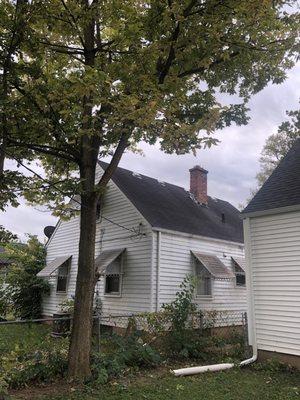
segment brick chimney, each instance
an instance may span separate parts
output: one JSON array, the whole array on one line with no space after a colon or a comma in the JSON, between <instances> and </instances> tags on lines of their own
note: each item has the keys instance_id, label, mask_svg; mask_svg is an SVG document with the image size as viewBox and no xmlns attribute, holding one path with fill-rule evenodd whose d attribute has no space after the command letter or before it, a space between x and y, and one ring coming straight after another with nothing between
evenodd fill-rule
<instances>
[{"instance_id":1,"label":"brick chimney","mask_svg":"<svg viewBox=\"0 0 300 400\"><path fill-rule=\"evenodd\" d=\"M190 172L190 193L192 193L197 201L202 204L203 204L207 205L208 201L207 190L207 177L208 171L204 169L198 165L195 166L189 170Z\"/></svg>"}]
</instances>

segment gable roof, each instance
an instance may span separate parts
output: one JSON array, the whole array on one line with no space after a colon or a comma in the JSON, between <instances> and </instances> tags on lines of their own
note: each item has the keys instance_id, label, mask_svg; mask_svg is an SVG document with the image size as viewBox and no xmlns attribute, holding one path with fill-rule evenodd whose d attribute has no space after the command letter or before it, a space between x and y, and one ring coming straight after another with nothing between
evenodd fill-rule
<instances>
[{"instance_id":1,"label":"gable roof","mask_svg":"<svg viewBox=\"0 0 300 400\"><path fill-rule=\"evenodd\" d=\"M118 167L115 172L112 178L114 182L150 224L152 227L165 229L235 242L243 243L243 227L240 212L232 205L225 201L208 197L208 206L201 205L191 198L190 193L183 188L169 183L160 182L156 179L143 175ZM100 166L105 170L108 164L100 161ZM225 224L222 220L222 212L225 216Z\"/></svg>"},{"instance_id":2,"label":"gable roof","mask_svg":"<svg viewBox=\"0 0 300 400\"><path fill-rule=\"evenodd\" d=\"M295 141L293 146L275 169L271 175L243 211L243 213L249 213L269 210L291 206L300 205L300 138Z\"/></svg>"}]
</instances>

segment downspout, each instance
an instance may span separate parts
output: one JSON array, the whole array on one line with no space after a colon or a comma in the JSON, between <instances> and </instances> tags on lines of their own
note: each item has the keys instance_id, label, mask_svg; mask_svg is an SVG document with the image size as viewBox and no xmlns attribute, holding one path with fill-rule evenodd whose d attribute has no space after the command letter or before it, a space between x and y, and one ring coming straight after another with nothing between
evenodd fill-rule
<instances>
[{"instance_id":1,"label":"downspout","mask_svg":"<svg viewBox=\"0 0 300 400\"><path fill-rule=\"evenodd\" d=\"M254 311L253 285L253 281L251 253L250 230L250 219L248 218L244 220L245 255L246 261L246 274L247 288L248 310L249 338L252 343L252 348L253 354L251 358L242 361L237 365L241 367L254 363L257 359L258 355L255 324ZM193 375L206 372L213 372L225 370L233 368L236 365L233 363L221 363L223 364L218 364L186 368L175 370L172 371L175 376L180 376Z\"/></svg>"},{"instance_id":2,"label":"downspout","mask_svg":"<svg viewBox=\"0 0 300 400\"><path fill-rule=\"evenodd\" d=\"M161 232L159 231L157 231L157 260L156 279L156 311L159 311L160 305L160 266L161 248Z\"/></svg>"}]
</instances>

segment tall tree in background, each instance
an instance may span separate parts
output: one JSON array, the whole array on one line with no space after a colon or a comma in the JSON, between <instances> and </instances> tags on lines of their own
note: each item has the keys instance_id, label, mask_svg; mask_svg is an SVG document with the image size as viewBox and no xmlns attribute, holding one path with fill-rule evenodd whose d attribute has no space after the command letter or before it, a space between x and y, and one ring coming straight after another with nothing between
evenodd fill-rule
<instances>
[{"instance_id":1,"label":"tall tree in background","mask_svg":"<svg viewBox=\"0 0 300 400\"><path fill-rule=\"evenodd\" d=\"M0 145L3 158L15 160L20 168L17 172L0 167L2 207L10 202L17 206L16 193L22 193L31 203L46 203L58 214L66 212L65 198L80 195L80 239L74 317L69 356L69 377L82 379L90 375L90 354L93 292L97 277L94 264L96 221L96 208L125 150L134 149L141 140L151 144L159 142L162 150L169 153L183 154L216 143L212 133L232 123L243 124L247 123L246 104L251 95L263 89L269 82L280 83L285 79L285 71L293 65L298 45L299 15L285 13L282 8L297 1L243 0L165 0L138 1L132 0L56 0L24 2L21 14L13 1L6 0L0 3L1 24L0 28L2 57L0 70L7 88L1 92L1 134ZM96 179L97 158L112 155L109 165L101 178ZM218 92L240 95L239 104L222 105L218 99ZM45 178L38 176L34 164L35 159L44 170ZM35 174L35 178L28 178L24 172L24 167ZM16 46L10 47L16 35L19 39ZM9 69L3 73L7 56ZM22 22L22 32L17 28Z\"/></svg>"},{"instance_id":2,"label":"tall tree in background","mask_svg":"<svg viewBox=\"0 0 300 400\"><path fill-rule=\"evenodd\" d=\"M18 239L17 235L4 228L1 224L0 226L0 245L4 245L15 241Z\"/></svg>"},{"instance_id":3,"label":"tall tree in background","mask_svg":"<svg viewBox=\"0 0 300 400\"><path fill-rule=\"evenodd\" d=\"M269 176L270 176L274 169L292 146L295 140L300 137L300 110L294 111L286 111L289 118L288 120L283 122L279 127L277 133L269 136L265 144L261 153L260 162L260 170L256 177L258 186L256 191L260 188Z\"/></svg>"}]
</instances>

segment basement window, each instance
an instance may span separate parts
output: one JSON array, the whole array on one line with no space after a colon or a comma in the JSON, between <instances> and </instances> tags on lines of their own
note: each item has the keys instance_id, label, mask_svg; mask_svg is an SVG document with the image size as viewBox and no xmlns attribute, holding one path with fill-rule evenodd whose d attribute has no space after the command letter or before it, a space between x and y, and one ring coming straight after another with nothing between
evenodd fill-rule
<instances>
[{"instance_id":1,"label":"basement window","mask_svg":"<svg viewBox=\"0 0 300 400\"><path fill-rule=\"evenodd\" d=\"M122 254L118 257L111 263L107 266L105 274L105 295L116 296L121 296L122 276Z\"/></svg>"},{"instance_id":2,"label":"basement window","mask_svg":"<svg viewBox=\"0 0 300 400\"><path fill-rule=\"evenodd\" d=\"M58 269L57 280L56 292L59 293L65 293L67 292L67 288L69 276L70 268L70 259L69 259L66 261L61 265L60 265Z\"/></svg>"}]
</instances>

